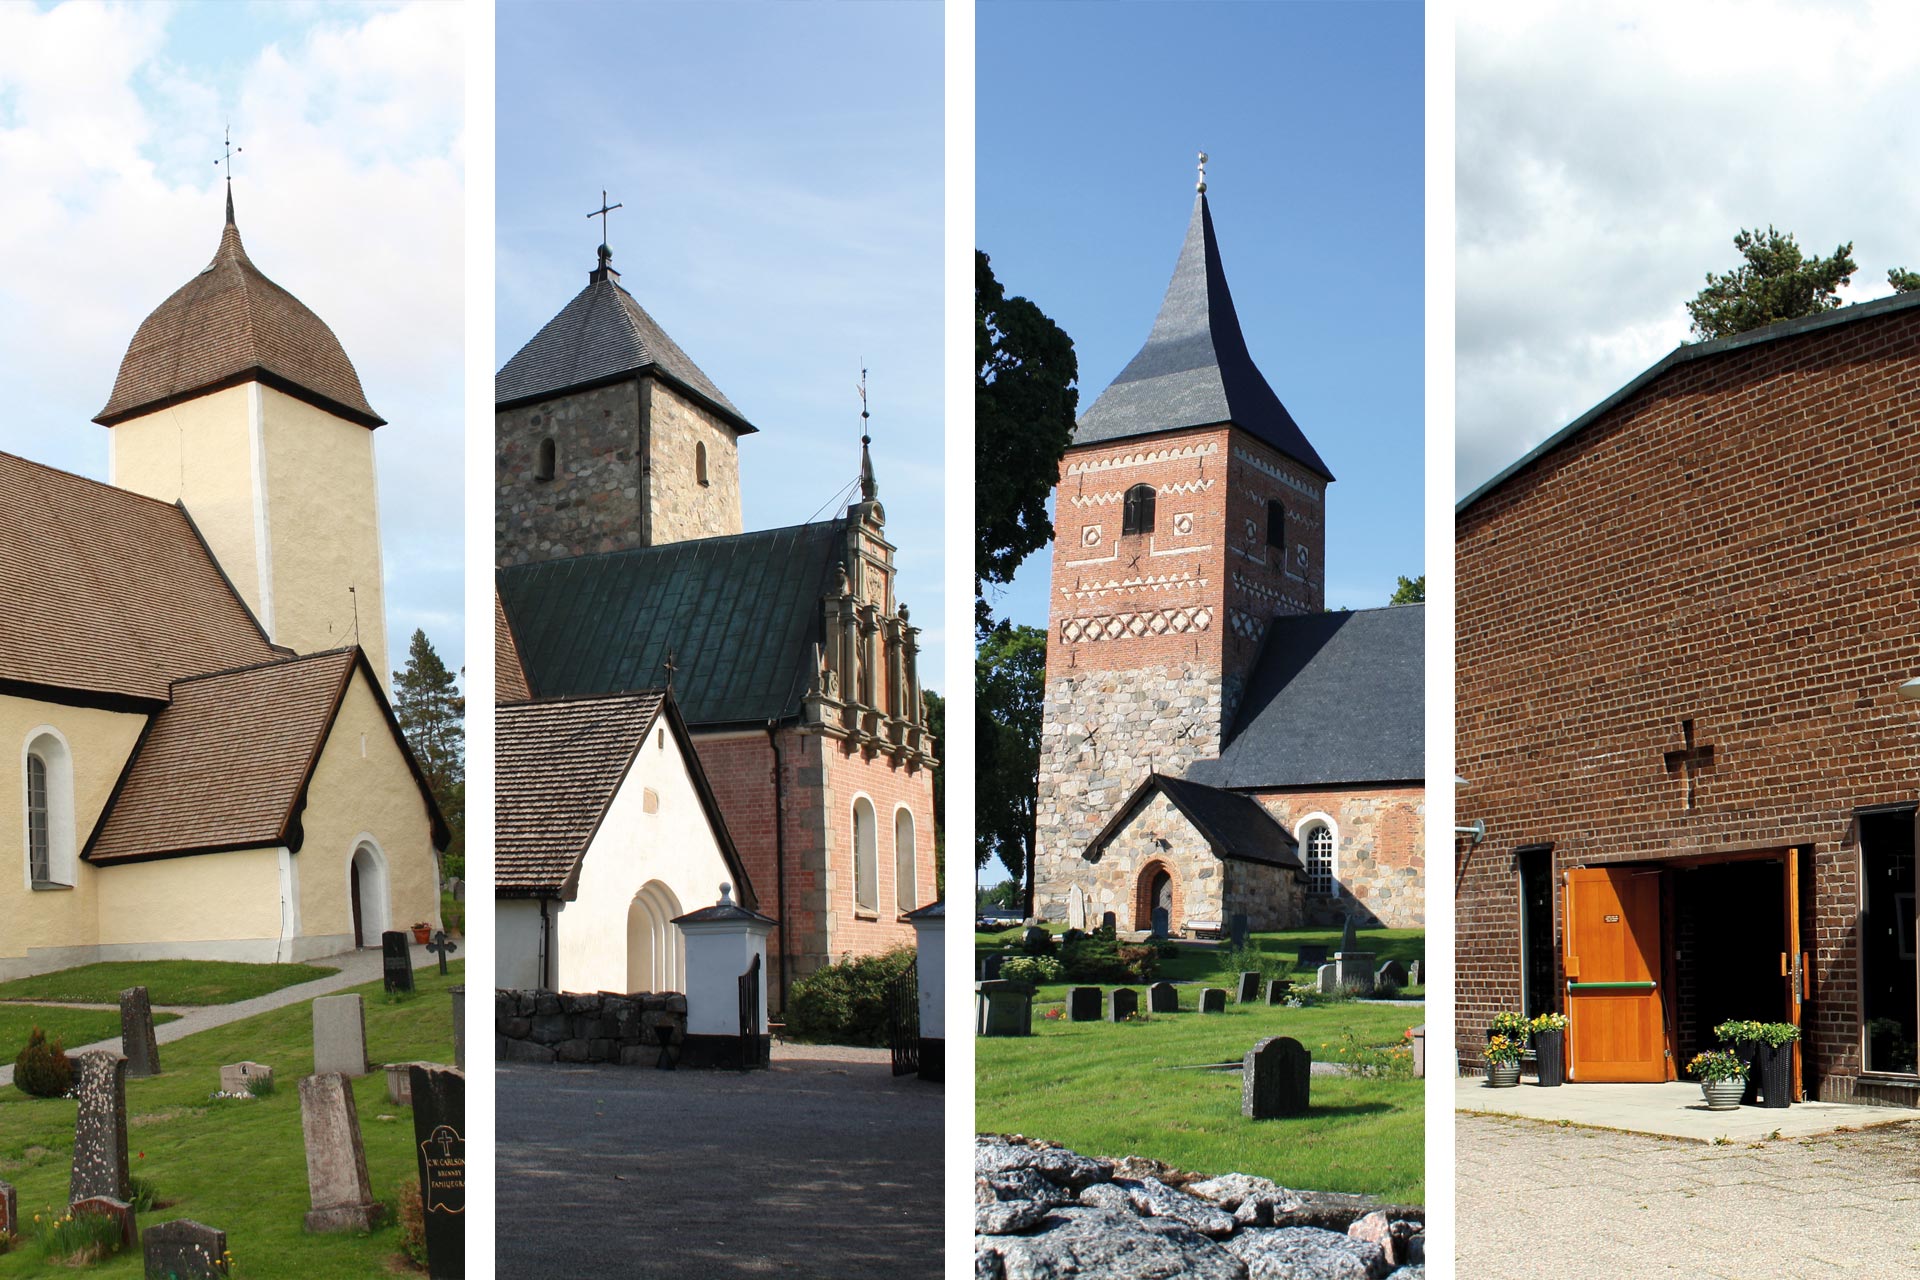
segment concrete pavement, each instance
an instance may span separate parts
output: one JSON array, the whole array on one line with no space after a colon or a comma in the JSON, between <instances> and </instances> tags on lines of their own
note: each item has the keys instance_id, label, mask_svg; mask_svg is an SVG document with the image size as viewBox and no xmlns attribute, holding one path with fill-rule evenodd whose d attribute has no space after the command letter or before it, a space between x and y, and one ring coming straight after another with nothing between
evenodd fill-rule
<instances>
[{"instance_id":1,"label":"concrete pavement","mask_svg":"<svg viewBox=\"0 0 1920 1280\"><path fill-rule=\"evenodd\" d=\"M1505 1115L1557 1124L1571 1124L1704 1142L1717 1140L1754 1141L1776 1134L1789 1139L1909 1122L1917 1118L1912 1111L1890 1107L1808 1102L1781 1109L1746 1106L1725 1112L1708 1111L1697 1083L1631 1084L1572 1084L1546 1089L1528 1082L1506 1089L1489 1089L1481 1077L1461 1077L1456 1084L1455 1111Z\"/></svg>"}]
</instances>

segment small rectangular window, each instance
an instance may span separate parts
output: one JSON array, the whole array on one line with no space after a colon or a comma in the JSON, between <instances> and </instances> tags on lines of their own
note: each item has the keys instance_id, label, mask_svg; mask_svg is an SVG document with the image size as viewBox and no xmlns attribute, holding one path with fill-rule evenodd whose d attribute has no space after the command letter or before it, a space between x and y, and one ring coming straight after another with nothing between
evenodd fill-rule
<instances>
[{"instance_id":1,"label":"small rectangular window","mask_svg":"<svg viewBox=\"0 0 1920 1280\"><path fill-rule=\"evenodd\" d=\"M1286 513L1284 505L1276 500L1270 500L1267 505L1267 519L1266 544L1270 547L1285 550L1285 521Z\"/></svg>"}]
</instances>

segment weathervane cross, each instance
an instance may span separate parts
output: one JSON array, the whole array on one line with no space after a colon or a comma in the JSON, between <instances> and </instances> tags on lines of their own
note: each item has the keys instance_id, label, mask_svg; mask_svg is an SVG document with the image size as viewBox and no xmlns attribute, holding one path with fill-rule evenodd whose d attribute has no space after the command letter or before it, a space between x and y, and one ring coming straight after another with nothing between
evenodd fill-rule
<instances>
[{"instance_id":1,"label":"weathervane cross","mask_svg":"<svg viewBox=\"0 0 1920 1280\"><path fill-rule=\"evenodd\" d=\"M1204 194L1207 190L1206 175L1206 165L1208 161L1208 154L1202 151L1198 153L1198 162L1197 167L1198 177L1196 187L1197 192Z\"/></svg>"},{"instance_id":2,"label":"weathervane cross","mask_svg":"<svg viewBox=\"0 0 1920 1280\"><path fill-rule=\"evenodd\" d=\"M858 394L862 408L860 414L863 445L870 443L868 424L870 416L868 408L867 377L867 371L863 362L858 389Z\"/></svg>"},{"instance_id":3,"label":"weathervane cross","mask_svg":"<svg viewBox=\"0 0 1920 1280\"><path fill-rule=\"evenodd\" d=\"M224 165L226 170L225 176L227 185L231 189L231 179L232 175L231 164L232 155L237 151L243 151L244 148L234 147L231 142L230 123L225 127L223 141L223 158L213 162L216 167Z\"/></svg>"},{"instance_id":4,"label":"weathervane cross","mask_svg":"<svg viewBox=\"0 0 1920 1280\"><path fill-rule=\"evenodd\" d=\"M623 207L623 203L616 203L609 205L607 201L607 192L603 188L601 208L586 215L590 218L600 217L602 221L602 241L604 246L607 242L607 215L612 211Z\"/></svg>"}]
</instances>

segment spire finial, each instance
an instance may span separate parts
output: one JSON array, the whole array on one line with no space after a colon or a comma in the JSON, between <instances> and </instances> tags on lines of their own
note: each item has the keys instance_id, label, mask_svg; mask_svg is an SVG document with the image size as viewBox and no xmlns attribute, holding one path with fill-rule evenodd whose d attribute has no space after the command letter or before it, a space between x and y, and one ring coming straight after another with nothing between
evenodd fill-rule
<instances>
[{"instance_id":1,"label":"spire finial","mask_svg":"<svg viewBox=\"0 0 1920 1280\"><path fill-rule=\"evenodd\" d=\"M860 482L863 501L873 502L877 495L877 483L875 479L869 450L870 436L868 431L869 415L866 380L867 371L863 363L858 391L861 404L861 441L862 449Z\"/></svg>"},{"instance_id":2,"label":"spire finial","mask_svg":"<svg viewBox=\"0 0 1920 1280\"><path fill-rule=\"evenodd\" d=\"M1198 153L1198 163L1197 168L1198 176L1196 187L1198 193L1204 194L1207 190L1206 173L1206 167L1208 160L1208 154L1202 151Z\"/></svg>"},{"instance_id":3,"label":"spire finial","mask_svg":"<svg viewBox=\"0 0 1920 1280\"><path fill-rule=\"evenodd\" d=\"M587 215L590 219L598 216L602 222L602 242L598 249L598 256L603 267L607 265L611 257L611 251L608 245L607 216L611 211L624 207L621 203L607 204L607 191L603 189L601 207Z\"/></svg>"},{"instance_id":4,"label":"spire finial","mask_svg":"<svg viewBox=\"0 0 1920 1280\"><path fill-rule=\"evenodd\" d=\"M235 222L232 189L232 157L234 153L244 149L232 146L230 122L225 126L223 138L223 158L212 163L217 167L225 166L226 200L226 220L229 225Z\"/></svg>"}]
</instances>

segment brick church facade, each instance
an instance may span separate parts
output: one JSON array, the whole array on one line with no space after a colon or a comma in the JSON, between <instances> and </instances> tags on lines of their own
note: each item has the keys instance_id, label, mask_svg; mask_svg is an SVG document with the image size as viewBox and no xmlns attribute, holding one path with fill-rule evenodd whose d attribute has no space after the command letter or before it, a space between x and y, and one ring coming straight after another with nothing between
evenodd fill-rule
<instances>
[{"instance_id":1,"label":"brick church facade","mask_svg":"<svg viewBox=\"0 0 1920 1280\"><path fill-rule=\"evenodd\" d=\"M1904 295L1681 348L1462 501L1457 510L1457 731L1461 818L1484 833L1457 843L1458 1046L1463 1063L1476 1063L1493 1013L1568 1011L1575 1080L1673 1080L1725 1018L1799 1023L1796 1097L1920 1106L1916 1042L1915 809L1920 790L1920 705L1900 695L1920 663L1920 296Z\"/></svg>"},{"instance_id":2,"label":"brick church facade","mask_svg":"<svg viewBox=\"0 0 1920 1280\"><path fill-rule=\"evenodd\" d=\"M1362 923L1410 927L1424 923L1422 698L1422 606L1329 615L1325 611L1326 504L1331 472L1252 361L1233 308L1203 182L1172 279L1146 345L1079 420L1055 489L1055 536L1037 818L1035 914L1078 924L1114 911L1122 929L1148 928L1158 906L1174 932L1224 930L1239 913L1257 930L1358 916Z\"/></svg>"},{"instance_id":3,"label":"brick church facade","mask_svg":"<svg viewBox=\"0 0 1920 1280\"><path fill-rule=\"evenodd\" d=\"M496 553L506 700L592 697L649 689L671 689L753 891L739 895L778 922L769 944L771 1002L778 1009L792 980L840 958L914 944L905 915L937 898L931 777L936 745L927 726L917 665L919 629L895 592L894 553L872 461L863 442L859 497L834 519L773 530L744 531L739 476L740 443L757 430L623 287L604 247L587 287L499 371L496 390Z\"/></svg>"}]
</instances>

